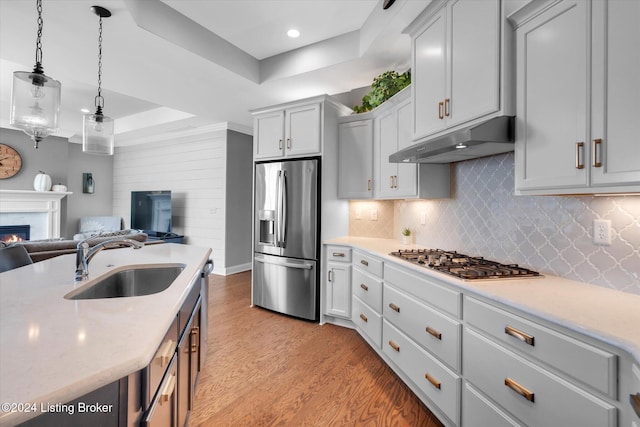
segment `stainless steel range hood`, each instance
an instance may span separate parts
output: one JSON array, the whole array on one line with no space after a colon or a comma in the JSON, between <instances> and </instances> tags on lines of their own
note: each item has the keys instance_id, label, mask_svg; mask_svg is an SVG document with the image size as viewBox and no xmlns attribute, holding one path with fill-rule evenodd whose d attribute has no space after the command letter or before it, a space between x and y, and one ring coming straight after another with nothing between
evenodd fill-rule
<instances>
[{"instance_id":1,"label":"stainless steel range hood","mask_svg":"<svg viewBox=\"0 0 640 427\"><path fill-rule=\"evenodd\" d=\"M402 150L389 156L389 162L394 163L448 163L460 161L502 153L514 150L514 116L499 116L478 124L454 131L450 133L426 140Z\"/></svg>"}]
</instances>

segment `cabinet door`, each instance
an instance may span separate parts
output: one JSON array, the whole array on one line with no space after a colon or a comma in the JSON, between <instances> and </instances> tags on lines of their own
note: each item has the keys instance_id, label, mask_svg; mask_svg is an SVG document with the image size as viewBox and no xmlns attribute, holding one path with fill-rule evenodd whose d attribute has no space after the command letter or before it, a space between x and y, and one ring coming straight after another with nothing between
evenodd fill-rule
<instances>
[{"instance_id":1,"label":"cabinet door","mask_svg":"<svg viewBox=\"0 0 640 427\"><path fill-rule=\"evenodd\" d=\"M398 151L397 148L398 132L397 113L396 109L392 109L376 120L376 132L374 138L376 145L376 161L375 198L391 198L395 196L395 189L398 171L398 167L396 163L390 163L388 159L390 155Z\"/></svg>"},{"instance_id":2,"label":"cabinet door","mask_svg":"<svg viewBox=\"0 0 640 427\"><path fill-rule=\"evenodd\" d=\"M605 1L593 1L592 92L592 106L591 161L592 185L621 184L640 184L640 144L637 139L640 133L640 59L640 1Z\"/></svg>"},{"instance_id":3,"label":"cabinet door","mask_svg":"<svg viewBox=\"0 0 640 427\"><path fill-rule=\"evenodd\" d=\"M412 49L413 66L412 93L414 109L413 124L413 139L415 140L443 129L445 125L443 118L444 106L439 104L445 99L446 47L445 39L446 31L446 11L444 7L440 12L428 21L423 30L413 38Z\"/></svg>"},{"instance_id":4,"label":"cabinet door","mask_svg":"<svg viewBox=\"0 0 640 427\"><path fill-rule=\"evenodd\" d=\"M499 0L458 0L450 3L448 14L448 52L450 59L448 74L448 96L445 100L444 113L447 127L454 126L499 110L500 46L500 20L501 12Z\"/></svg>"},{"instance_id":5,"label":"cabinet door","mask_svg":"<svg viewBox=\"0 0 640 427\"><path fill-rule=\"evenodd\" d=\"M346 123L340 123L339 128L338 167L338 194L339 198L356 199L365 199L373 197L373 127L371 119Z\"/></svg>"},{"instance_id":6,"label":"cabinet door","mask_svg":"<svg viewBox=\"0 0 640 427\"><path fill-rule=\"evenodd\" d=\"M527 189L542 189L586 187L589 180L585 163L588 123L587 89L589 69L589 24L588 17L589 3L581 0L566 0L550 8L518 28L516 36L517 48L517 107L515 156L516 160L516 190Z\"/></svg>"},{"instance_id":7,"label":"cabinet door","mask_svg":"<svg viewBox=\"0 0 640 427\"><path fill-rule=\"evenodd\" d=\"M254 119L254 157L257 159L279 157L283 155L284 151L284 111L278 111L256 116Z\"/></svg>"},{"instance_id":8,"label":"cabinet door","mask_svg":"<svg viewBox=\"0 0 640 427\"><path fill-rule=\"evenodd\" d=\"M285 155L289 156L312 155L321 153L320 109L320 103L293 108L285 110L285 144L286 146Z\"/></svg>"},{"instance_id":9,"label":"cabinet door","mask_svg":"<svg viewBox=\"0 0 640 427\"><path fill-rule=\"evenodd\" d=\"M408 164L404 163L396 164L397 168L397 174L395 182L396 197L414 197L418 195L417 181L418 171L418 165L413 163ZM412 105L409 99L407 102L400 105L397 111L397 134L398 150L401 150L413 144L411 137L411 125Z\"/></svg>"},{"instance_id":10,"label":"cabinet door","mask_svg":"<svg viewBox=\"0 0 640 427\"><path fill-rule=\"evenodd\" d=\"M346 318L351 318L351 265L344 263L327 263L328 272L326 282L326 314Z\"/></svg>"}]
</instances>

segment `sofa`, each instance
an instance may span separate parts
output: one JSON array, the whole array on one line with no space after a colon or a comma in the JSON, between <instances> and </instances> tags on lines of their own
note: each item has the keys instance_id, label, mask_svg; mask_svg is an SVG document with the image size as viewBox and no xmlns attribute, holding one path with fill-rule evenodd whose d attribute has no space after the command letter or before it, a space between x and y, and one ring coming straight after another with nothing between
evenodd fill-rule
<instances>
[{"instance_id":1,"label":"sofa","mask_svg":"<svg viewBox=\"0 0 640 427\"><path fill-rule=\"evenodd\" d=\"M76 253L79 240L63 239L46 239L44 240L39 240L18 242L13 244L24 246L33 262L37 262L61 255ZM146 234L138 230L132 230L122 230L114 232L98 234L86 241L91 247L107 240L112 239L117 237L130 239L142 242L146 242L147 238Z\"/></svg>"}]
</instances>

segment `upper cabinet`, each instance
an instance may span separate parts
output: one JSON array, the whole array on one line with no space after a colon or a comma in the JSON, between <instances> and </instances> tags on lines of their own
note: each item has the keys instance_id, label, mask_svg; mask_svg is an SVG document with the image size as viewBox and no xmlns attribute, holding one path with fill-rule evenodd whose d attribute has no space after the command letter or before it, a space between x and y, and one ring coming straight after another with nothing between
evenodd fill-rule
<instances>
[{"instance_id":1,"label":"upper cabinet","mask_svg":"<svg viewBox=\"0 0 640 427\"><path fill-rule=\"evenodd\" d=\"M640 2L621 0L562 0L549 7L546 2L531 2L510 17L516 28L517 56L517 76L516 163L515 169L516 193L522 194L626 193L640 191L640 145L637 141L640 130L640 63Z\"/></svg>"},{"instance_id":2,"label":"upper cabinet","mask_svg":"<svg viewBox=\"0 0 640 427\"><path fill-rule=\"evenodd\" d=\"M406 30L412 37L412 87L413 115L412 139L416 141L492 115L511 113L513 92L510 88L512 74L510 65L511 31L504 31L500 0L455 0L445 1L439 0L431 3L425 10Z\"/></svg>"},{"instance_id":3,"label":"upper cabinet","mask_svg":"<svg viewBox=\"0 0 640 427\"><path fill-rule=\"evenodd\" d=\"M276 107L261 110L253 111L254 117L254 159L259 160L276 159L286 157L298 157L319 155L323 154L323 137L322 133L323 119L323 111L328 107L338 111L338 115L349 114L351 110L334 102L330 102L330 97L322 96Z\"/></svg>"},{"instance_id":4,"label":"upper cabinet","mask_svg":"<svg viewBox=\"0 0 640 427\"><path fill-rule=\"evenodd\" d=\"M360 199L449 198L449 186L450 168L448 164L389 163L389 156L394 153L411 145L411 118L412 106L410 96L410 88L406 88L370 112L339 118L339 198Z\"/></svg>"}]
</instances>

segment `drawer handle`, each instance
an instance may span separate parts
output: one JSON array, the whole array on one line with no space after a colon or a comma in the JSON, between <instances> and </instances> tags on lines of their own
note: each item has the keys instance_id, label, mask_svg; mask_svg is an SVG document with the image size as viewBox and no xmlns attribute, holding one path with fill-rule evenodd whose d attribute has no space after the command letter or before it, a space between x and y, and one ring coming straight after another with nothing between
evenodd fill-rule
<instances>
[{"instance_id":1,"label":"drawer handle","mask_svg":"<svg viewBox=\"0 0 640 427\"><path fill-rule=\"evenodd\" d=\"M198 351L199 347L199 336L200 330L199 326L194 326L191 330L191 336L190 334L191 344L191 353L195 353Z\"/></svg>"},{"instance_id":2,"label":"drawer handle","mask_svg":"<svg viewBox=\"0 0 640 427\"><path fill-rule=\"evenodd\" d=\"M364 322L368 322L368 319L365 314L360 314L360 316L359 316Z\"/></svg>"},{"instance_id":3,"label":"drawer handle","mask_svg":"<svg viewBox=\"0 0 640 427\"><path fill-rule=\"evenodd\" d=\"M365 266L368 266L369 265L368 261L364 260L362 260L359 262Z\"/></svg>"},{"instance_id":4,"label":"drawer handle","mask_svg":"<svg viewBox=\"0 0 640 427\"><path fill-rule=\"evenodd\" d=\"M361 285L360 283L360 287L365 291L368 291L368 286L367 286L363 283Z\"/></svg>"},{"instance_id":5,"label":"drawer handle","mask_svg":"<svg viewBox=\"0 0 640 427\"><path fill-rule=\"evenodd\" d=\"M345 253L343 253L333 252L332 255L334 257L345 257Z\"/></svg>"},{"instance_id":6,"label":"drawer handle","mask_svg":"<svg viewBox=\"0 0 640 427\"><path fill-rule=\"evenodd\" d=\"M640 393L638 393L630 395L630 401L631 405L635 412L638 417L640 417Z\"/></svg>"},{"instance_id":7,"label":"drawer handle","mask_svg":"<svg viewBox=\"0 0 640 427\"><path fill-rule=\"evenodd\" d=\"M585 165L584 164L584 142L577 142L576 145L576 166L575 164L576 169L584 169Z\"/></svg>"},{"instance_id":8,"label":"drawer handle","mask_svg":"<svg viewBox=\"0 0 640 427\"><path fill-rule=\"evenodd\" d=\"M430 334L436 338L440 340L442 339L442 334L439 332L430 327L426 327L426 332Z\"/></svg>"},{"instance_id":9,"label":"drawer handle","mask_svg":"<svg viewBox=\"0 0 640 427\"><path fill-rule=\"evenodd\" d=\"M172 395L173 395L176 383L176 375L172 374L168 380L167 383L161 393L159 401L160 401L160 404L171 401L170 400Z\"/></svg>"},{"instance_id":10,"label":"drawer handle","mask_svg":"<svg viewBox=\"0 0 640 427\"><path fill-rule=\"evenodd\" d=\"M516 382L516 381L508 377L504 381L505 386L506 386L525 398L527 400L534 403L534 393L529 390Z\"/></svg>"},{"instance_id":11,"label":"drawer handle","mask_svg":"<svg viewBox=\"0 0 640 427\"><path fill-rule=\"evenodd\" d=\"M391 309L399 313L400 312L400 308L396 305L394 303L390 303L389 306Z\"/></svg>"},{"instance_id":12,"label":"drawer handle","mask_svg":"<svg viewBox=\"0 0 640 427\"><path fill-rule=\"evenodd\" d=\"M175 344L172 340L169 340L164 343L164 345L160 351L160 353L157 357L159 360L161 367L165 367L169 362L173 356Z\"/></svg>"},{"instance_id":13,"label":"drawer handle","mask_svg":"<svg viewBox=\"0 0 640 427\"><path fill-rule=\"evenodd\" d=\"M435 388L440 390L441 388L441 382L437 380L433 377L427 373L425 373L425 379L429 381L434 387Z\"/></svg>"},{"instance_id":14,"label":"drawer handle","mask_svg":"<svg viewBox=\"0 0 640 427\"><path fill-rule=\"evenodd\" d=\"M389 346L391 346L395 351L400 352L400 346L398 344L391 340L389 340Z\"/></svg>"},{"instance_id":15,"label":"drawer handle","mask_svg":"<svg viewBox=\"0 0 640 427\"><path fill-rule=\"evenodd\" d=\"M602 143L602 139L593 139L593 147L592 154L593 152L592 158L593 156L593 167L597 168L602 167L601 157Z\"/></svg>"},{"instance_id":16,"label":"drawer handle","mask_svg":"<svg viewBox=\"0 0 640 427\"><path fill-rule=\"evenodd\" d=\"M509 335L516 338L521 341L531 346L534 346L534 337L511 326L507 325L504 330L505 334Z\"/></svg>"}]
</instances>

